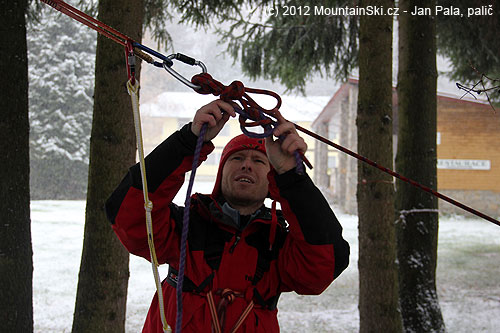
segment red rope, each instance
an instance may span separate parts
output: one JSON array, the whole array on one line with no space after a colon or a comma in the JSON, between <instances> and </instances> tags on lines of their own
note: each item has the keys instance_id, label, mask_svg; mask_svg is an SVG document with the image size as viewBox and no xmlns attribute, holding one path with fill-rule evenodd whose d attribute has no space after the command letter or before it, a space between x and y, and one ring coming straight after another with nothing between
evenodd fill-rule
<instances>
[{"instance_id":1,"label":"red rope","mask_svg":"<svg viewBox=\"0 0 500 333\"><path fill-rule=\"evenodd\" d=\"M239 101L244 110L248 114L248 118L254 120L253 122L248 122L242 117L239 118L240 124L245 127L265 126L271 124L272 120L266 117L262 117L261 113L263 113L274 117L274 110L278 110L281 106L282 102L280 96L276 93L272 91L245 87L241 81L233 81L230 85L226 86L220 82L212 78L210 74L206 73L202 73L194 76L191 80L192 83L201 87L195 91L201 94L212 94L219 97L225 101ZM266 95L276 98L276 104L274 108L270 109L266 109L262 107L251 98L247 93L252 93Z\"/></svg>"},{"instance_id":2,"label":"red rope","mask_svg":"<svg viewBox=\"0 0 500 333\"><path fill-rule=\"evenodd\" d=\"M212 94L219 97L225 101L239 101L244 110L235 109L240 115L239 120L241 129L243 133L250 137L262 138L271 136L274 128L278 123L267 116L275 117L275 111L280 109L282 102L280 96L276 93L272 91L245 87L240 81L233 81L230 85L226 86L216 80L208 73L202 73L192 77L191 82L199 87L196 91L201 94ZM275 107L271 109L266 109L262 107L249 96L248 93L267 95L275 98L277 102ZM303 161L312 170L312 165L302 152L298 151L294 153L297 167L296 172L303 175L304 171ZM246 127L262 126L265 132L260 134L248 131ZM281 141L285 136L280 136ZM249 119L254 121L247 122Z\"/></svg>"},{"instance_id":3,"label":"red rope","mask_svg":"<svg viewBox=\"0 0 500 333\"><path fill-rule=\"evenodd\" d=\"M245 130L246 127L261 126L267 128L265 136L268 136L272 130L271 124L274 122L269 118L262 115L265 114L274 117L274 110L278 110L281 105L281 99L279 95L271 91L244 87L240 81L235 81L226 87L221 83L215 80L208 73L202 73L193 77L191 82L201 87L196 91L202 94L212 94L226 101L236 100L240 102L244 109L245 115L239 119L242 130L245 134L252 134ZM294 124L297 129L308 135L376 168L450 203L486 220L500 226L500 221L463 204L419 183L407 178L364 157L336 144L329 140L296 124ZM99 21L73 7L61 0L40 0L55 9L69 16L95 30L123 46L127 46L127 42L132 43L133 41L127 36ZM258 105L247 93L251 93L268 95L274 97L277 101L276 107L270 109L265 109ZM302 156L303 160L310 167L310 163ZM253 120L253 122L246 122L247 118Z\"/></svg>"},{"instance_id":4,"label":"red rope","mask_svg":"<svg viewBox=\"0 0 500 333\"><path fill-rule=\"evenodd\" d=\"M331 141L296 124L295 127L299 130L318 140L339 150L378 169L413 186L418 188L452 204L488 221L500 226L500 221L497 220L468 206L417 182L401 175L387 168L382 166L371 160Z\"/></svg>"},{"instance_id":5,"label":"red rope","mask_svg":"<svg viewBox=\"0 0 500 333\"><path fill-rule=\"evenodd\" d=\"M267 110L259 106L254 100L250 98L246 92L250 92L269 95L275 97L278 102L276 108L277 110L281 105L281 98L275 93L271 91L249 88L245 88L241 82L235 81L226 87L221 83L215 80L207 73L195 75L192 79L192 83L199 85L200 89L196 92L203 94L212 94L222 97L220 98L227 101L234 100L238 100L252 119L260 119L259 111L268 115L274 116L273 109ZM319 135L294 123L296 129L316 139L341 151L382 171L409 184L433 195L458 207L463 209L468 212L500 226L500 221L493 218L434 190L415 181L403 176L364 157ZM240 124L243 132L246 127L270 124L273 120L258 120L251 123L246 123L244 119L240 115ZM308 163L307 159L304 158L304 163Z\"/></svg>"},{"instance_id":6,"label":"red rope","mask_svg":"<svg viewBox=\"0 0 500 333\"><path fill-rule=\"evenodd\" d=\"M61 0L40 0L49 5L55 9L82 23L87 26L95 30L101 34L126 47L127 40L132 40L127 36L96 19L75 8Z\"/></svg>"}]
</instances>

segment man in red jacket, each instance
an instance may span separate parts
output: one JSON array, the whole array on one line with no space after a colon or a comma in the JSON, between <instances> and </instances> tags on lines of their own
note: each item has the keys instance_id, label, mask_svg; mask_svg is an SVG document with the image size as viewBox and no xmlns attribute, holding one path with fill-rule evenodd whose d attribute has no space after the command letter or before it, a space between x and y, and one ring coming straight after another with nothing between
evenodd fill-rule
<instances>
[{"instance_id":1,"label":"man in red jacket","mask_svg":"<svg viewBox=\"0 0 500 333\"><path fill-rule=\"evenodd\" d=\"M219 329L223 332L279 332L277 317L277 303L281 292L295 291L300 294L319 295L347 267L349 259L349 245L342 237L342 228L324 197L306 174L300 175L295 172L296 162L293 153L296 149L305 153L307 147L293 125L278 114L278 126L274 129L273 136L287 135L282 141L272 138L254 139L241 135L231 140L223 150L212 195L194 194L192 198L183 291L182 332L211 332ZM203 123L209 123L200 158L203 162L214 148L210 141L218 134L231 115L236 116L232 105L217 99L198 110L193 120L160 144L146 159L149 195L154 207L152 212L155 244L158 263L169 263L169 274L162 284L167 322L175 328L177 271L179 265L180 237L184 207L177 206L172 201L183 183L186 172L190 171L197 138ZM150 260L144 214L140 169L135 164L106 203L107 214L118 237L130 252ZM157 297L155 295L142 332L163 332ZM267 196L273 200L270 208L265 207L264 200ZM281 210L276 210L276 202L280 202Z\"/></svg>"}]
</instances>

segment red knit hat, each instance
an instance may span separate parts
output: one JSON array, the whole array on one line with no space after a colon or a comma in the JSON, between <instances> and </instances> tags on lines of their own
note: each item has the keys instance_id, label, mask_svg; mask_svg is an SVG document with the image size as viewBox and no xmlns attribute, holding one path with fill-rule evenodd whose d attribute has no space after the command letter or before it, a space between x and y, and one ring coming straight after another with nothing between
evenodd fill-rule
<instances>
[{"instance_id":1,"label":"red knit hat","mask_svg":"<svg viewBox=\"0 0 500 333\"><path fill-rule=\"evenodd\" d=\"M259 151L266 154L265 139L261 138L251 138L243 134L235 137L229 141L223 149L221 157L217 174L216 180L212 194L212 198L217 198L221 191L222 173L223 167L229 156L236 152L243 150L252 149Z\"/></svg>"}]
</instances>

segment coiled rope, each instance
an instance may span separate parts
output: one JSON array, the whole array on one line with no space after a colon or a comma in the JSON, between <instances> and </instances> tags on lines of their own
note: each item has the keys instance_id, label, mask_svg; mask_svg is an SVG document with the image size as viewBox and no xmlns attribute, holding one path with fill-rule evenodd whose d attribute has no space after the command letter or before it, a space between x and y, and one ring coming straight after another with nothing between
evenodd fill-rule
<instances>
[{"instance_id":1,"label":"coiled rope","mask_svg":"<svg viewBox=\"0 0 500 333\"><path fill-rule=\"evenodd\" d=\"M191 82L200 87L194 91L203 94L211 94L219 97L226 102L237 101L241 104L242 109L234 105L234 109L239 115L240 130L246 135L253 138L263 138L271 136L275 127L277 126L277 122L270 117L276 118L275 112L278 111L282 103L280 96L275 92L268 90L245 87L241 81L233 81L230 85L226 86L216 80L208 73L201 73L192 77ZM276 99L276 105L271 109L266 109L262 107L249 96L249 93L271 96ZM296 161L296 172L299 174L304 174L304 169L303 162L312 170L312 166L303 153L295 150L294 154ZM254 127L259 125L264 129L263 133L257 133L249 131L246 127ZM285 136L281 135L278 139L283 140Z\"/></svg>"}]
</instances>

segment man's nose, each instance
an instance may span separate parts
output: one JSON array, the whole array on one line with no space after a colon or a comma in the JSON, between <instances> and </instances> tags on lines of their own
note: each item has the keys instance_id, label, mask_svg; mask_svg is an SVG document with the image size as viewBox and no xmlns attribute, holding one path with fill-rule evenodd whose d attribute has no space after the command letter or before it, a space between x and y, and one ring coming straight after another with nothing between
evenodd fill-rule
<instances>
[{"instance_id":1,"label":"man's nose","mask_svg":"<svg viewBox=\"0 0 500 333\"><path fill-rule=\"evenodd\" d=\"M244 158L242 162L241 168L243 169L241 170L251 170L252 168L252 162L250 158Z\"/></svg>"}]
</instances>

